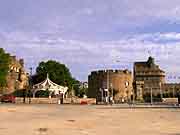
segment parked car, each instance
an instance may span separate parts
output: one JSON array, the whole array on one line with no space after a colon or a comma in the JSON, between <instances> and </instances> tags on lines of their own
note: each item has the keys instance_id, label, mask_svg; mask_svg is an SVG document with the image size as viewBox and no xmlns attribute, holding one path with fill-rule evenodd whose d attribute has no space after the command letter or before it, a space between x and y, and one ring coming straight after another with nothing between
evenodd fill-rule
<instances>
[{"instance_id":1,"label":"parked car","mask_svg":"<svg viewBox=\"0 0 180 135\"><path fill-rule=\"evenodd\" d=\"M2 95L0 98L1 103L2 102L6 102L15 103L15 96L13 95Z\"/></svg>"}]
</instances>

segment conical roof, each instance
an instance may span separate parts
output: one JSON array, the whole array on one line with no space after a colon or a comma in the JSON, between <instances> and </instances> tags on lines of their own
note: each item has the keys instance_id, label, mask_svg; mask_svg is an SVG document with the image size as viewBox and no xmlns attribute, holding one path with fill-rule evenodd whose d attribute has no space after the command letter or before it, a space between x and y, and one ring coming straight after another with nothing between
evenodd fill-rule
<instances>
[{"instance_id":1,"label":"conical roof","mask_svg":"<svg viewBox=\"0 0 180 135\"><path fill-rule=\"evenodd\" d=\"M59 91L61 93L65 93L68 89L68 87L61 86L53 82L49 79L49 74L47 74L47 76L45 80L44 81L33 86L33 89L37 91L38 90L46 90L53 91L57 94L59 94Z\"/></svg>"}]
</instances>

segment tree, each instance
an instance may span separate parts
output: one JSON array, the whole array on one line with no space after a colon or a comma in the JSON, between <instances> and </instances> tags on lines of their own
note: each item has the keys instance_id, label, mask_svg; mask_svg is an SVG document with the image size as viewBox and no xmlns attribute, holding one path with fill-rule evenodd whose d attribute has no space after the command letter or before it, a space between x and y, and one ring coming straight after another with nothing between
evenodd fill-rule
<instances>
[{"instance_id":1,"label":"tree","mask_svg":"<svg viewBox=\"0 0 180 135\"><path fill-rule=\"evenodd\" d=\"M54 82L60 85L70 87L68 88L72 88L72 85L78 82L77 80L73 78L69 70L65 65L53 60L48 60L50 61L44 62L44 61L39 63L38 67L36 69L36 74L32 76L33 85L34 84L36 84L41 82L46 79L47 75L48 74L49 74L49 78Z\"/></svg>"},{"instance_id":2,"label":"tree","mask_svg":"<svg viewBox=\"0 0 180 135\"><path fill-rule=\"evenodd\" d=\"M80 87L78 92L79 96L80 97L84 97L82 96L87 95L88 88L82 87Z\"/></svg>"},{"instance_id":3,"label":"tree","mask_svg":"<svg viewBox=\"0 0 180 135\"><path fill-rule=\"evenodd\" d=\"M5 87L7 83L6 80L7 75L9 70L10 59L10 55L6 53L5 52L3 48L0 48L0 86L1 88Z\"/></svg>"}]
</instances>

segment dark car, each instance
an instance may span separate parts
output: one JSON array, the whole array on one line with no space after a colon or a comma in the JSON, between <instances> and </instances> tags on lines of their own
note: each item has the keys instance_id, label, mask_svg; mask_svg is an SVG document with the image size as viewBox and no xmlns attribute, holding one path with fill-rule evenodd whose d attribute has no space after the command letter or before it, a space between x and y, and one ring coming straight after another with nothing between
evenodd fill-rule
<instances>
[{"instance_id":1,"label":"dark car","mask_svg":"<svg viewBox=\"0 0 180 135\"><path fill-rule=\"evenodd\" d=\"M13 95L3 95L0 97L0 101L3 102L15 103L15 96Z\"/></svg>"}]
</instances>

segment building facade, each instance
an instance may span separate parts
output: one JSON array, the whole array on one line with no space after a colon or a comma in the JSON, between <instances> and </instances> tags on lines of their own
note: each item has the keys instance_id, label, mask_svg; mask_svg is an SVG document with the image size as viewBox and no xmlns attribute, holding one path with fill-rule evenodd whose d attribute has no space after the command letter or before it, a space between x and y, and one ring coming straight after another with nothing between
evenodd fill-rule
<instances>
[{"instance_id":1,"label":"building facade","mask_svg":"<svg viewBox=\"0 0 180 135\"><path fill-rule=\"evenodd\" d=\"M147 61L143 62L135 62L134 65L134 71L133 71L134 76L133 87L134 85L135 96L137 100L143 100L143 96L147 94L153 93L153 95L162 94L163 90L162 91L162 87L165 83L165 72L159 68L159 66L155 64L154 58L150 57L149 57Z\"/></svg>"},{"instance_id":2,"label":"building facade","mask_svg":"<svg viewBox=\"0 0 180 135\"><path fill-rule=\"evenodd\" d=\"M166 84L162 85L163 95L163 97L177 97L177 96L180 92L180 83L164 83Z\"/></svg>"},{"instance_id":3,"label":"building facade","mask_svg":"<svg viewBox=\"0 0 180 135\"><path fill-rule=\"evenodd\" d=\"M8 74L6 78L7 86L4 88L0 88L1 93L0 94L8 94L12 93L16 90L19 90L26 89L28 85L28 75L25 71L24 66L24 61L23 59L17 60L15 56L11 56L10 61Z\"/></svg>"},{"instance_id":4,"label":"building facade","mask_svg":"<svg viewBox=\"0 0 180 135\"><path fill-rule=\"evenodd\" d=\"M96 101L103 101L105 97L113 97L113 99L117 102L122 102L129 101L131 98L133 94L133 90L132 83L133 81L131 72L127 70L100 70L98 71L93 71L88 77L88 97L95 98L98 100Z\"/></svg>"}]
</instances>

